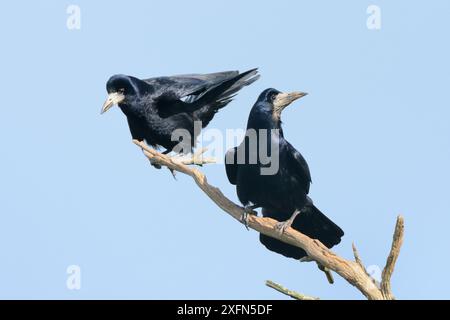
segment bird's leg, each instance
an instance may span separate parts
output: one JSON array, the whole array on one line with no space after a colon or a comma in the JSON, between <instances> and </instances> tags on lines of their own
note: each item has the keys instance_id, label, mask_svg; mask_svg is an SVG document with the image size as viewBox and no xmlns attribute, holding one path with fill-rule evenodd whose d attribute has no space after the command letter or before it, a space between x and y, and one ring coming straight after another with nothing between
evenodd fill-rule
<instances>
[{"instance_id":1,"label":"bird's leg","mask_svg":"<svg viewBox=\"0 0 450 320\"><path fill-rule=\"evenodd\" d=\"M291 226L298 214L299 214L304 210L306 210L306 205L313 205L313 203L312 199L308 196L306 197L307 203L303 209L302 210L296 209L289 219L285 221L277 223L276 225L276 229L278 229L279 233L282 234L283 234L286 229Z\"/></svg>"},{"instance_id":2,"label":"bird's leg","mask_svg":"<svg viewBox=\"0 0 450 320\"><path fill-rule=\"evenodd\" d=\"M275 227L281 235L282 234L283 234L286 229L290 227L297 216L297 215L301 213L301 211L297 209L296 209L289 219L285 221L281 222L278 222Z\"/></svg>"},{"instance_id":3,"label":"bird's leg","mask_svg":"<svg viewBox=\"0 0 450 320\"><path fill-rule=\"evenodd\" d=\"M245 206L244 207L244 211L242 215L241 216L241 222L243 223L247 230L249 230L248 225L248 217L250 214L255 215L256 215L256 211L255 213L254 209L259 208L259 205L247 205Z\"/></svg>"}]
</instances>

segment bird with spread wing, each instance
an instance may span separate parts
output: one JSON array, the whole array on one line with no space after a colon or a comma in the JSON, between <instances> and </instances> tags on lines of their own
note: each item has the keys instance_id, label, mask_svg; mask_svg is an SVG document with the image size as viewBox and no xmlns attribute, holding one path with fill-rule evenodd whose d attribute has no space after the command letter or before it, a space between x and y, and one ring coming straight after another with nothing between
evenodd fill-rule
<instances>
[{"instance_id":1,"label":"bird with spread wing","mask_svg":"<svg viewBox=\"0 0 450 320\"><path fill-rule=\"evenodd\" d=\"M121 75L114 75L108 81L106 86L108 97L102 108L101 113L107 112L113 105L118 105L127 118L130 131L133 139L146 142L153 147L165 147L164 155L173 151L180 153L190 153L195 146L199 129L194 131L194 122L201 123L200 129L206 127L218 111L232 101L233 97L244 87L251 84L258 79L257 68L245 72L230 71L207 74L192 74L152 78L143 80L131 76ZM173 137L175 130L184 130L187 134L188 138Z\"/></svg>"}]
</instances>

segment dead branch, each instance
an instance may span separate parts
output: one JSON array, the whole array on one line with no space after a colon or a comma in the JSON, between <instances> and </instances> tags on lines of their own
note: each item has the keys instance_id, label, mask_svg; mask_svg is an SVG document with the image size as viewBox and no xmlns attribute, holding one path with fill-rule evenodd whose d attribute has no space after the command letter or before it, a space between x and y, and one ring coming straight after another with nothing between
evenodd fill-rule
<instances>
[{"instance_id":1,"label":"dead branch","mask_svg":"<svg viewBox=\"0 0 450 320\"><path fill-rule=\"evenodd\" d=\"M385 300L394 298L391 292L390 283L391 276L401 247L403 236L403 218L399 215L397 222L391 250L385 267L383 273L381 289L367 273L365 268L355 249L355 261L347 260L337 255L316 239L312 239L305 235L291 228L287 228L281 235L275 226L278 221L273 219L248 215L248 227L256 231L284 242L301 248L306 252L310 260L317 262L324 267L337 273L349 283L354 286L366 297L371 300ZM244 209L225 197L219 189L209 184L205 175L196 168L189 167L181 162L177 161L175 157L169 157L149 148L144 142L132 141L141 148L146 156L154 163L185 174L193 178L198 187L219 207L237 220L241 222L241 217L244 213Z\"/></svg>"},{"instance_id":2,"label":"dead branch","mask_svg":"<svg viewBox=\"0 0 450 320\"><path fill-rule=\"evenodd\" d=\"M266 286L267 286L276 290L288 296L297 300L319 300L319 298L305 295L288 289L282 286L281 285L269 280L266 281Z\"/></svg>"},{"instance_id":3,"label":"dead branch","mask_svg":"<svg viewBox=\"0 0 450 320\"><path fill-rule=\"evenodd\" d=\"M203 155L207 150L207 148L202 148L194 153L192 156L188 155L180 156L181 155L176 155L172 157L174 161L181 163L185 165L196 165L201 166L205 164L209 164L217 162L215 158L205 157L203 157Z\"/></svg>"},{"instance_id":4,"label":"dead branch","mask_svg":"<svg viewBox=\"0 0 450 320\"><path fill-rule=\"evenodd\" d=\"M394 233L393 238L391 249L389 255L387 259L386 265L382 273L381 290L384 297L389 300L395 299L394 295L392 294L390 281L395 267L395 264L399 255L401 247L403 242L404 226L404 221L403 217L399 216L396 225Z\"/></svg>"}]
</instances>

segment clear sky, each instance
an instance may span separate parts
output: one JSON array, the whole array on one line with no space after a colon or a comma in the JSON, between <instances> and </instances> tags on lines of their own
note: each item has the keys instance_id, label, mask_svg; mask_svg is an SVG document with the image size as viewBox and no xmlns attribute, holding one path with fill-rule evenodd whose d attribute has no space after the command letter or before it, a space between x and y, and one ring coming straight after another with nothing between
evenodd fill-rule
<instances>
[{"instance_id":1,"label":"clear sky","mask_svg":"<svg viewBox=\"0 0 450 320\"><path fill-rule=\"evenodd\" d=\"M3 3L0 22L1 46L0 183L0 298L180 298L244 298L285 298L263 284L267 278L304 293L331 299L362 298L359 292L336 275L336 283L331 286L312 263L300 263L269 252L259 242L257 232L247 230L215 206L188 178L180 175L176 182L167 170L154 170L131 140L125 117L117 107L101 117L99 112L106 95L105 84L108 77L119 72L139 77L260 68L261 79L241 92L233 102L213 119L211 129L245 128L248 113L258 94L267 87L305 91L310 94L284 112L285 137L308 159L313 181L310 194L318 207L344 229L345 236L335 252L351 259L351 244L354 240L365 263L376 273L385 264L397 213L405 216L405 242L391 283L398 298L450 298L449 258L450 198L450 109L448 93L450 80L449 1L273 1L72 1L10 1ZM212 183L237 202L234 186L229 185L222 165L209 165L203 169ZM81 290L68 290L66 268L72 265L81 267ZM81 29L68 30L66 9L73 3L81 9ZM381 10L381 30L367 29L368 5L377 5Z\"/></svg>"}]
</instances>

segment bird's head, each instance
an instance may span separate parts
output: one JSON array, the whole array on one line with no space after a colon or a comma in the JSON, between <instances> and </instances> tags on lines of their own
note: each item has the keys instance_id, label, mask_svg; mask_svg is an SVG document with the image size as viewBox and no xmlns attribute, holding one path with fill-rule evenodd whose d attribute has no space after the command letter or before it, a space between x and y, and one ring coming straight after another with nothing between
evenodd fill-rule
<instances>
[{"instance_id":1,"label":"bird's head","mask_svg":"<svg viewBox=\"0 0 450 320\"><path fill-rule=\"evenodd\" d=\"M124 75L113 75L108 81L106 85L106 89L108 93L108 97L103 106L101 110L101 115L112 107L112 106L125 104L127 100L131 100L130 98L134 97L141 93L143 85L143 81L133 77Z\"/></svg>"},{"instance_id":2,"label":"bird's head","mask_svg":"<svg viewBox=\"0 0 450 320\"><path fill-rule=\"evenodd\" d=\"M307 95L307 93L302 92L298 92L284 93L272 88L270 88L263 91L258 98L258 99L254 107L266 113L270 113L273 119L280 120L281 113L286 107L296 100Z\"/></svg>"}]
</instances>

